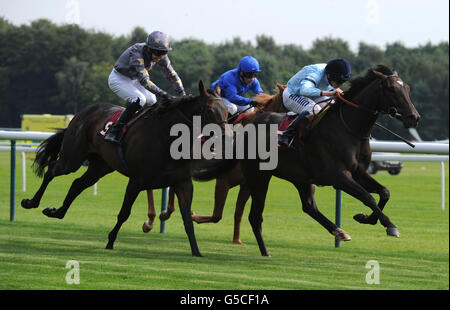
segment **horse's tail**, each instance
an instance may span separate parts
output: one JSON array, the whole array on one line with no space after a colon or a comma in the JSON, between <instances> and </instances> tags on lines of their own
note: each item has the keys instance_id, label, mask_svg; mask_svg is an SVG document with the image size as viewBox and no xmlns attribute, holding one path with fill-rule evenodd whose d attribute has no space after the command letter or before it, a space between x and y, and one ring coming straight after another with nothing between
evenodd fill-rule
<instances>
[{"instance_id":1,"label":"horse's tail","mask_svg":"<svg viewBox=\"0 0 450 310\"><path fill-rule=\"evenodd\" d=\"M61 129L56 133L51 136L42 142L38 148L36 156L34 161L32 167L34 171L37 176L42 177L44 173L44 169L53 161L57 160L61 147L64 136L66 129Z\"/></svg>"},{"instance_id":2,"label":"horse's tail","mask_svg":"<svg viewBox=\"0 0 450 310\"><path fill-rule=\"evenodd\" d=\"M237 164L237 160L233 159L228 159L226 160L210 160L205 163L207 164L198 164L194 165L193 172L192 176L194 180L199 181L207 181L215 179L219 177L233 168Z\"/></svg>"}]
</instances>

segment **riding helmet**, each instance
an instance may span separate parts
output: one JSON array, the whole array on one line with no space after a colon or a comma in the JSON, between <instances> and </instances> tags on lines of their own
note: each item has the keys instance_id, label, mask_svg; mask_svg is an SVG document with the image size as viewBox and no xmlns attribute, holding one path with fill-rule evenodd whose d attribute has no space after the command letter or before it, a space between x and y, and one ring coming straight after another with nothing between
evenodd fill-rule
<instances>
[{"instance_id":1,"label":"riding helmet","mask_svg":"<svg viewBox=\"0 0 450 310\"><path fill-rule=\"evenodd\" d=\"M168 36L164 33L159 31L155 31L151 33L150 33L147 39L146 45L151 49L154 50L165 51L169 51L173 49L169 46L169 41Z\"/></svg>"},{"instance_id":2,"label":"riding helmet","mask_svg":"<svg viewBox=\"0 0 450 310\"><path fill-rule=\"evenodd\" d=\"M240 61L238 66L238 70L242 72L261 72L258 61L253 57L251 56L244 56Z\"/></svg>"},{"instance_id":3,"label":"riding helmet","mask_svg":"<svg viewBox=\"0 0 450 310\"><path fill-rule=\"evenodd\" d=\"M343 82L351 80L351 68L349 62L343 58L337 58L331 60L327 63L326 70L327 74L330 76L330 80Z\"/></svg>"}]
</instances>

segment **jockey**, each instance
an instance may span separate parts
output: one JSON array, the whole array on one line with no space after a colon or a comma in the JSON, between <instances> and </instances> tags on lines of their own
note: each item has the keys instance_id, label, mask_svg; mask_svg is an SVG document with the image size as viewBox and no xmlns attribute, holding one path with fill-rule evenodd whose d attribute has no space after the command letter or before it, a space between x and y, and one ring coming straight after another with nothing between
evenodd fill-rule
<instances>
[{"instance_id":1,"label":"jockey","mask_svg":"<svg viewBox=\"0 0 450 310\"><path fill-rule=\"evenodd\" d=\"M167 92L161 89L152 82L149 77L149 72L152 68L156 67L160 70L167 80L171 82L176 91L180 95L185 95L185 91L181 80L171 65L167 52L173 49L169 45L169 41L167 35L159 31L155 31L150 33L145 43L137 43L125 50L116 62L108 80L109 88L121 98L127 101L125 110L106 136L105 140L114 143L119 143L123 126L130 120L134 113L141 109L145 104L152 105L156 103L157 99L165 99L169 98Z\"/></svg>"},{"instance_id":2,"label":"jockey","mask_svg":"<svg viewBox=\"0 0 450 310\"><path fill-rule=\"evenodd\" d=\"M323 63L305 66L288 81L287 86L283 93L283 101L285 108L298 114L297 118L292 122L279 138L279 143L283 145L290 146L291 140L295 136L297 126L299 123L302 131L302 136L306 138L310 128L310 121L306 116L310 114L319 112L322 108L319 104L315 104L338 93L342 94L341 86L347 81L351 80L351 68L349 62L342 58L337 58L329 61L327 64Z\"/></svg>"},{"instance_id":3,"label":"jockey","mask_svg":"<svg viewBox=\"0 0 450 310\"><path fill-rule=\"evenodd\" d=\"M230 115L247 110L253 110L252 106L256 106L257 102L251 100L241 95L251 90L255 94L260 94L264 92L261 87L259 82L256 77L257 73L261 72L258 61L253 56L246 56L241 59L237 68L228 71L222 74L216 81L211 84L211 88L213 89L218 85L221 90L221 95L223 100L229 111Z\"/></svg>"}]
</instances>

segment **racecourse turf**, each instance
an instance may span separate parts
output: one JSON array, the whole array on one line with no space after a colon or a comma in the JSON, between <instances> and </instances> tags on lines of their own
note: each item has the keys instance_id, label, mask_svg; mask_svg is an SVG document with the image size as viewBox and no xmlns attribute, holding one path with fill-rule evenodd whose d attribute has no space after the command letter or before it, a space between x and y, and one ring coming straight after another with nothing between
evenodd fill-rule
<instances>
[{"instance_id":1,"label":"racecourse turf","mask_svg":"<svg viewBox=\"0 0 450 310\"><path fill-rule=\"evenodd\" d=\"M20 206L20 200L33 197L41 181L31 171L31 155L27 155L26 193L22 192L21 156L17 155L16 206L15 222L9 221L10 203L10 154L3 151L0 155L0 290L120 289L125 290L319 290L449 290L449 249L448 162L445 168L445 210L440 209L440 163L415 163L407 162L399 175L393 177L383 170L374 177L391 190L391 198L384 211L400 230L401 238L388 237L380 224L373 226L359 224L352 219L353 215L360 212L368 213L369 209L348 195L343 193L342 227L352 236L352 241L341 244L341 248L334 248L334 238L303 211L295 188L288 182L275 178L271 181L264 214L263 233L271 257L262 257L247 219L250 207L248 201L244 214L241 230L241 238L245 245L232 244L233 217L238 188L230 190L222 221L216 224L195 224L195 231L202 258L192 257L178 208L166 224L166 232L160 235L158 219L152 232L145 234L140 230L147 213L145 192L140 194L132 209L132 214L120 231L113 250L106 250L107 236L115 224L125 189L127 179L116 172L99 180L97 196L90 187L77 198L63 220L48 218L42 214L43 207L60 207L72 181L86 170L85 166L73 174L56 178L49 186L38 209L26 210ZM208 215L212 212L215 181L200 183L194 181L194 198L192 208L197 214ZM317 187L316 196L319 209L334 222L335 191L329 187ZM65 266L72 259L79 263L80 284L68 284L65 277L72 269ZM371 259L379 263L379 284L366 284L366 275L374 270L365 266ZM161 190L155 192L156 202L159 211Z\"/></svg>"}]
</instances>

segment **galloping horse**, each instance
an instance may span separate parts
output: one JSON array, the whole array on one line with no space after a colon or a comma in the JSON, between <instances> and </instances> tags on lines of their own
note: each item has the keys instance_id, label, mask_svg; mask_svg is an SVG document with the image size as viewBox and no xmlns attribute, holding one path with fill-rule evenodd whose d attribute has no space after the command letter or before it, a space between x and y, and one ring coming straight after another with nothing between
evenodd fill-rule
<instances>
[{"instance_id":1,"label":"galloping horse","mask_svg":"<svg viewBox=\"0 0 450 310\"><path fill-rule=\"evenodd\" d=\"M337 99L310 134L302 146L297 139L297 150L285 149L278 149L278 166L273 170L260 170L258 165L261 159L245 159L240 162L252 199L249 221L263 256L269 256L262 235L262 218L269 182L273 175L291 182L298 190L302 204L303 211L307 213L339 240L351 240L350 236L327 218L319 211L314 198L315 185L332 186L343 191L364 203L374 212L369 216L362 214L355 215L354 219L361 223L374 225L379 220L386 229L387 236L400 237L398 229L382 211L390 196L389 190L380 184L366 172L371 159L371 151L369 141L370 134L380 113L389 114L402 121L406 128L416 127L421 117L411 102L409 95L409 87L395 72L382 64L368 70L365 76L359 77L352 81L350 89L345 94L343 100ZM263 113L255 117L254 124L280 124L286 115L274 113ZM378 204L370 193L377 193L380 197ZM270 139L268 125L265 139Z\"/></svg>"},{"instance_id":2,"label":"galloping horse","mask_svg":"<svg viewBox=\"0 0 450 310\"><path fill-rule=\"evenodd\" d=\"M233 243L241 244L240 235L240 225L245 205L251 195L246 184L246 182L239 164L232 169L217 177L215 188L213 216L203 216L192 213L192 219L197 223L216 223L221 220L228 192L232 188L238 185L240 186L235 208L234 221ZM286 86L276 83L277 91L276 95L262 94L258 95L253 99L259 103L254 112L247 112L240 122L244 125L251 122L258 114L268 111L275 112L287 112L282 101L282 94ZM168 209L160 215L160 220L167 220L175 210L173 196L169 195ZM149 208L149 220L147 223L152 223L155 213L154 208ZM194 169L193 180L202 180L202 176ZM145 222L143 226L144 232L148 232L147 225Z\"/></svg>"},{"instance_id":3,"label":"galloping horse","mask_svg":"<svg viewBox=\"0 0 450 310\"><path fill-rule=\"evenodd\" d=\"M122 108L108 104L100 104L90 105L75 116L67 128L56 133L41 144L33 164L38 175L42 176L44 169L48 167L41 186L32 199L24 199L21 204L26 209L37 208L48 184L54 177L77 171L85 160L89 161L88 169L82 176L73 182L61 208L47 208L42 211L46 216L62 219L73 201L83 190L94 184L102 177L116 170L129 178L122 206L115 226L108 236L107 249L112 249L120 228L130 215L132 206L140 191L171 186L177 195L184 225L190 243L192 255L201 256L196 240L191 215L191 206L193 191L191 172L191 159L175 160L170 155L170 145L177 138L169 136L171 127L176 124L184 124L190 128L191 136L193 124L192 119L195 114L201 116L203 122L219 124L223 129L226 121L227 111L220 96L212 92L208 92L200 80L199 85L200 96L181 97L161 103L153 110L139 117L128 129L122 141L121 148L106 141L98 134L109 117Z\"/></svg>"}]
</instances>

